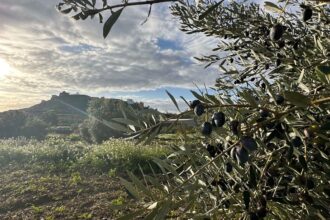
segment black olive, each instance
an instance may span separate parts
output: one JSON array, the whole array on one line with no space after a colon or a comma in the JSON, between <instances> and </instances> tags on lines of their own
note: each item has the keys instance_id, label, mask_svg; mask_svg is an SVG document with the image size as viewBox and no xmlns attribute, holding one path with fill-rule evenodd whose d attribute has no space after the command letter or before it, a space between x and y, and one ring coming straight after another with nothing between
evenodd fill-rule
<instances>
[{"instance_id":1,"label":"black olive","mask_svg":"<svg viewBox=\"0 0 330 220\"><path fill-rule=\"evenodd\" d=\"M281 59L276 59L276 67L279 67L280 66L282 62Z\"/></svg>"},{"instance_id":2,"label":"black olive","mask_svg":"<svg viewBox=\"0 0 330 220\"><path fill-rule=\"evenodd\" d=\"M275 94L275 100L276 104L280 105L284 103L284 97L281 95L277 94L276 96Z\"/></svg>"},{"instance_id":3,"label":"black olive","mask_svg":"<svg viewBox=\"0 0 330 220\"><path fill-rule=\"evenodd\" d=\"M239 121L235 120L233 120L232 122L231 120L230 126L231 130L234 135L238 135L239 133L240 128L240 124Z\"/></svg>"},{"instance_id":4,"label":"black olive","mask_svg":"<svg viewBox=\"0 0 330 220\"><path fill-rule=\"evenodd\" d=\"M241 138L240 142L242 147L243 147L249 151L250 152L255 151L257 148L257 144L255 140L251 137L247 136L245 136Z\"/></svg>"},{"instance_id":5,"label":"black olive","mask_svg":"<svg viewBox=\"0 0 330 220\"><path fill-rule=\"evenodd\" d=\"M285 28L280 24L277 24L273 26L270 31L270 38L272 41L276 41L280 39L282 36L284 32Z\"/></svg>"},{"instance_id":6,"label":"black olive","mask_svg":"<svg viewBox=\"0 0 330 220\"><path fill-rule=\"evenodd\" d=\"M304 156L303 155L299 155L298 159L301 166L306 170L307 170L307 163Z\"/></svg>"},{"instance_id":7,"label":"black olive","mask_svg":"<svg viewBox=\"0 0 330 220\"><path fill-rule=\"evenodd\" d=\"M221 181L220 179L218 183L222 191L227 191L228 187L227 188L227 184L225 180L221 179Z\"/></svg>"},{"instance_id":8,"label":"black olive","mask_svg":"<svg viewBox=\"0 0 330 220\"><path fill-rule=\"evenodd\" d=\"M232 173L233 168L232 164L229 162L228 161L225 165L225 168L226 172L230 173L231 171Z\"/></svg>"},{"instance_id":9,"label":"black olive","mask_svg":"<svg viewBox=\"0 0 330 220\"><path fill-rule=\"evenodd\" d=\"M250 209L249 208L250 202L250 192L246 190L243 192L243 199L246 210Z\"/></svg>"},{"instance_id":10,"label":"black olive","mask_svg":"<svg viewBox=\"0 0 330 220\"><path fill-rule=\"evenodd\" d=\"M210 157L215 157L217 152L216 153L216 149L213 145L209 144L208 144L206 148L207 152L208 151L210 155Z\"/></svg>"},{"instance_id":11,"label":"black olive","mask_svg":"<svg viewBox=\"0 0 330 220\"><path fill-rule=\"evenodd\" d=\"M251 167L250 165L249 172L249 182L248 184L250 188L255 188L257 185L257 175L255 170L252 165Z\"/></svg>"},{"instance_id":12,"label":"black olive","mask_svg":"<svg viewBox=\"0 0 330 220\"><path fill-rule=\"evenodd\" d=\"M203 135L210 135L212 132L212 127L211 123L207 122L204 122L202 125L202 129L201 131Z\"/></svg>"},{"instance_id":13,"label":"black olive","mask_svg":"<svg viewBox=\"0 0 330 220\"><path fill-rule=\"evenodd\" d=\"M293 187L290 187L288 191L289 193L293 193L291 194L297 193L297 188Z\"/></svg>"},{"instance_id":14,"label":"black olive","mask_svg":"<svg viewBox=\"0 0 330 220\"><path fill-rule=\"evenodd\" d=\"M260 113L260 117L265 118L266 118L270 115L268 110L264 109L262 109L258 112Z\"/></svg>"},{"instance_id":15,"label":"black olive","mask_svg":"<svg viewBox=\"0 0 330 220\"><path fill-rule=\"evenodd\" d=\"M305 22L310 19L312 18L313 12L311 8L308 7L304 9L303 14L303 21L305 21Z\"/></svg>"},{"instance_id":16,"label":"black olive","mask_svg":"<svg viewBox=\"0 0 330 220\"><path fill-rule=\"evenodd\" d=\"M312 178L308 178L306 181L306 185L307 189L311 189L315 188L315 184Z\"/></svg>"},{"instance_id":17,"label":"black olive","mask_svg":"<svg viewBox=\"0 0 330 220\"><path fill-rule=\"evenodd\" d=\"M231 203L230 202L229 200L225 200L223 203L224 207L228 209L229 208Z\"/></svg>"},{"instance_id":18,"label":"black olive","mask_svg":"<svg viewBox=\"0 0 330 220\"><path fill-rule=\"evenodd\" d=\"M266 217L267 213L267 209L265 208L262 208L258 209L256 213L259 218L261 218L261 219Z\"/></svg>"},{"instance_id":19,"label":"black olive","mask_svg":"<svg viewBox=\"0 0 330 220\"><path fill-rule=\"evenodd\" d=\"M303 144L301 138L297 136L296 136L291 140L291 144L295 147L299 147Z\"/></svg>"},{"instance_id":20,"label":"black olive","mask_svg":"<svg viewBox=\"0 0 330 220\"><path fill-rule=\"evenodd\" d=\"M270 175L267 179L266 184L268 186L271 188L274 187L275 183L275 181L273 177L271 176Z\"/></svg>"},{"instance_id":21,"label":"black olive","mask_svg":"<svg viewBox=\"0 0 330 220\"><path fill-rule=\"evenodd\" d=\"M217 127L222 127L224 125L225 121L225 114L222 112L216 112L218 113L214 113L212 117L212 124Z\"/></svg>"},{"instance_id":22,"label":"black olive","mask_svg":"<svg viewBox=\"0 0 330 220\"><path fill-rule=\"evenodd\" d=\"M278 43L278 47L281 48L283 48L285 46L285 42L283 41L279 41Z\"/></svg>"},{"instance_id":23,"label":"black olive","mask_svg":"<svg viewBox=\"0 0 330 220\"><path fill-rule=\"evenodd\" d=\"M193 109L199 104L200 104L202 103L198 100L193 100L195 101L190 102L190 108Z\"/></svg>"},{"instance_id":24,"label":"black olive","mask_svg":"<svg viewBox=\"0 0 330 220\"><path fill-rule=\"evenodd\" d=\"M245 164L249 159L249 154L247 150L246 149L242 147L238 147L236 150L236 158L240 165L241 164Z\"/></svg>"},{"instance_id":25,"label":"black olive","mask_svg":"<svg viewBox=\"0 0 330 220\"><path fill-rule=\"evenodd\" d=\"M267 200L265 196L263 194L261 197L260 195L258 202L260 206L260 207L265 208L267 207Z\"/></svg>"},{"instance_id":26,"label":"black olive","mask_svg":"<svg viewBox=\"0 0 330 220\"><path fill-rule=\"evenodd\" d=\"M195 115L200 116L206 111L203 110L205 110L204 106L202 104L198 104L194 107L194 111Z\"/></svg>"}]
</instances>

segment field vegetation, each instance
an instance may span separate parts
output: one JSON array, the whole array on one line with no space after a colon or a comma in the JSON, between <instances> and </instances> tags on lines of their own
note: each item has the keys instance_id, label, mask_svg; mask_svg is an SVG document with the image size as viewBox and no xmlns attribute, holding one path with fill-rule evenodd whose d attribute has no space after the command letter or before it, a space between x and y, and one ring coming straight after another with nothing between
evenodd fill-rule
<instances>
[{"instance_id":1,"label":"field vegetation","mask_svg":"<svg viewBox=\"0 0 330 220\"><path fill-rule=\"evenodd\" d=\"M81 141L78 136L69 136L64 138L52 137L42 141L21 138L0 140L0 214L0 219L93 219L113 219L133 210L140 205L133 202L132 198L122 186L119 178L127 178L127 170L140 176L140 169L148 173L159 173L159 167L153 162L153 158L162 158L169 154L170 150L164 140L162 145L153 142L149 146L136 145L132 142L119 139L112 139L98 145L91 145Z\"/></svg>"}]
</instances>

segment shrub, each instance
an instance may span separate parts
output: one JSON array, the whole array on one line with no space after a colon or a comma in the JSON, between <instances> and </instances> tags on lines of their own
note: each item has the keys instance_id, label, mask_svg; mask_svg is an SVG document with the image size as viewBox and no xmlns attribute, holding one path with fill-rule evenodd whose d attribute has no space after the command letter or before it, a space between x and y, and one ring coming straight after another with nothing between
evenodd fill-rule
<instances>
[{"instance_id":1,"label":"shrub","mask_svg":"<svg viewBox=\"0 0 330 220\"><path fill-rule=\"evenodd\" d=\"M41 120L37 118L33 117L28 117L26 121L24 126L21 128L21 132L20 135L23 136L30 138L34 138L39 140L45 138L45 137L47 134L47 124Z\"/></svg>"}]
</instances>

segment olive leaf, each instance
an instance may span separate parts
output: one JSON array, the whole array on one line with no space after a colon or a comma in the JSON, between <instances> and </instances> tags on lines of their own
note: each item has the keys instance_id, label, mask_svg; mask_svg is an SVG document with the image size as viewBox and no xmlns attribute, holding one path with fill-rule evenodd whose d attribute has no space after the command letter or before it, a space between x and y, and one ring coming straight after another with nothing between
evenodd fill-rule
<instances>
[{"instance_id":1,"label":"olive leaf","mask_svg":"<svg viewBox=\"0 0 330 220\"><path fill-rule=\"evenodd\" d=\"M122 12L124 8L122 8L117 11L113 12L106 22L105 23L103 29L103 36L105 39L108 35L113 26L118 19Z\"/></svg>"},{"instance_id":2,"label":"olive leaf","mask_svg":"<svg viewBox=\"0 0 330 220\"><path fill-rule=\"evenodd\" d=\"M311 102L311 100L306 96L297 92L285 91L284 93L284 97L294 105L300 107L304 107L308 106Z\"/></svg>"},{"instance_id":3,"label":"olive leaf","mask_svg":"<svg viewBox=\"0 0 330 220\"><path fill-rule=\"evenodd\" d=\"M268 1L266 1L264 5L265 9L276 13L282 13L283 11L284 10L280 8L280 7L273 3Z\"/></svg>"},{"instance_id":4,"label":"olive leaf","mask_svg":"<svg viewBox=\"0 0 330 220\"><path fill-rule=\"evenodd\" d=\"M176 100L173 95L166 90L167 95L168 95L178 110L180 112L182 111L180 110Z\"/></svg>"},{"instance_id":5,"label":"olive leaf","mask_svg":"<svg viewBox=\"0 0 330 220\"><path fill-rule=\"evenodd\" d=\"M224 0L221 1L213 5L207 9L204 13L199 16L200 21L201 20L205 18L207 16L221 4Z\"/></svg>"}]
</instances>

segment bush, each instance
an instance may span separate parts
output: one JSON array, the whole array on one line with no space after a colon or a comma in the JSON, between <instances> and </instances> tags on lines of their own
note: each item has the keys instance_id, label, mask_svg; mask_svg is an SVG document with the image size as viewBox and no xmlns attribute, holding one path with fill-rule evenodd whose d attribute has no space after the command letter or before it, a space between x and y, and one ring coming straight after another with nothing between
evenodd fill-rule
<instances>
[{"instance_id":1,"label":"bush","mask_svg":"<svg viewBox=\"0 0 330 220\"><path fill-rule=\"evenodd\" d=\"M113 123L111 118L121 117L121 113L119 110L119 106L122 102L118 102L108 99L103 98L99 99L94 99L90 101L89 106L87 111L89 116L88 120L84 122L85 126L82 127L88 127L88 131L91 137L91 140L97 143L100 143L112 137L123 137L123 132L115 130L111 125ZM84 133L88 138L88 135L85 128Z\"/></svg>"},{"instance_id":2,"label":"bush","mask_svg":"<svg viewBox=\"0 0 330 220\"><path fill-rule=\"evenodd\" d=\"M52 137L42 141L33 140L24 138L11 139L5 140L0 140L0 166L16 165L25 166L30 165L42 170L47 171L51 170L60 172L71 171L75 171L95 173L107 173L111 170L115 169L122 174L125 170L129 170L138 173L140 166L148 173L152 172L150 166L156 171L158 171L152 162L154 157L164 157L169 153L168 149L159 145L149 146L136 146L133 142L117 139L111 139L100 145L91 145L78 141L73 142L62 138L56 138Z\"/></svg>"},{"instance_id":3,"label":"bush","mask_svg":"<svg viewBox=\"0 0 330 220\"><path fill-rule=\"evenodd\" d=\"M92 142L92 138L90 133L89 130L88 126L88 122L86 119L84 122L79 125L79 133L83 140L87 141L86 142L90 143Z\"/></svg>"},{"instance_id":4,"label":"bush","mask_svg":"<svg viewBox=\"0 0 330 220\"><path fill-rule=\"evenodd\" d=\"M1 112L0 119L0 138L5 138L16 137L21 135L21 128L25 125L27 117L23 112L19 111L10 111L2 113Z\"/></svg>"},{"instance_id":5,"label":"bush","mask_svg":"<svg viewBox=\"0 0 330 220\"><path fill-rule=\"evenodd\" d=\"M37 118L33 117L28 117L26 121L24 126L21 129L20 136L23 136L29 138L34 138L39 140L45 138L47 134L47 124L43 121Z\"/></svg>"}]
</instances>

